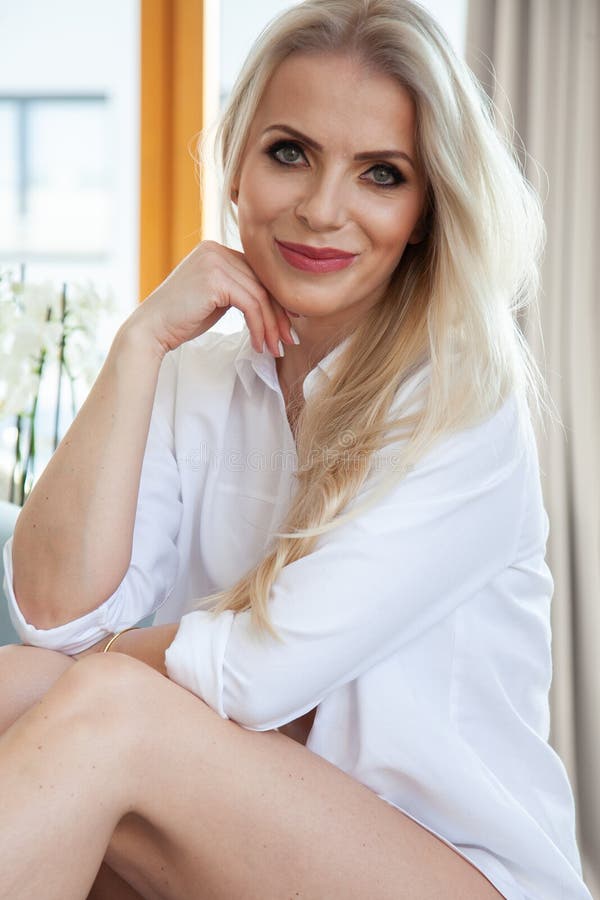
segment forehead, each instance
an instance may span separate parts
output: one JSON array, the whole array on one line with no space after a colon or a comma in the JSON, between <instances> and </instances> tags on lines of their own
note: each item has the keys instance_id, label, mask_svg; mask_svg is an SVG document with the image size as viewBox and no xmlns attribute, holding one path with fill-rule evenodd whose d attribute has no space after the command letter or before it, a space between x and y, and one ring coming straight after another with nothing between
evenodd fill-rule
<instances>
[{"instance_id":1,"label":"forehead","mask_svg":"<svg viewBox=\"0 0 600 900\"><path fill-rule=\"evenodd\" d=\"M414 140L416 115L414 102L409 91L391 76L371 71L356 59L343 55L293 53L278 66L267 85L255 114L251 131L255 137L270 124L283 123L296 127L326 147L343 145L354 152L366 151L372 148L395 148L414 152Z\"/></svg>"}]
</instances>

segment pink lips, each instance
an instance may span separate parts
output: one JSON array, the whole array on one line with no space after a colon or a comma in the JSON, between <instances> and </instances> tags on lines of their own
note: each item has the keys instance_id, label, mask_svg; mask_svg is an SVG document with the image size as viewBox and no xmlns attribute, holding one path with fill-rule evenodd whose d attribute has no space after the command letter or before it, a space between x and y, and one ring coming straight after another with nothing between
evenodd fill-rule
<instances>
[{"instance_id":1,"label":"pink lips","mask_svg":"<svg viewBox=\"0 0 600 900\"><path fill-rule=\"evenodd\" d=\"M275 240L280 252L287 262L296 268L305 271L317 273L323 273L340 270L350 265L357 255L335 248L319 248Z\"/></svg>"}]
</instances>

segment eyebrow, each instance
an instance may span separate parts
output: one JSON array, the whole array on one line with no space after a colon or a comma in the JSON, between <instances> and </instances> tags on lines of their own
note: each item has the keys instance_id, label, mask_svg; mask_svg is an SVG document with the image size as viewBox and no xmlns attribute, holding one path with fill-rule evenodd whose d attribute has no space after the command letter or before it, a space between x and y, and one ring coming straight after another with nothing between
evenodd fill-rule
<instances>
[{"instance_id":1,"label":"eyebrow","mask_svg":"<svg viewBox=\"0 0 600 900\"><path fill-rule=\"evenodd\" d=\"M402 151L394 149L389 150L378 150L359 153L354 155L353 159L356 161L365 161L373 159L379 159L383 157L392 158L401 158L405 160L416 170L415 164L409 155ZM263 134L275 130L283 131L300 140L301 140L313 149L319 152L323 150L322 145L288 125L284 124L274 124L264 130Z\"/></svg>"}]
</instances>

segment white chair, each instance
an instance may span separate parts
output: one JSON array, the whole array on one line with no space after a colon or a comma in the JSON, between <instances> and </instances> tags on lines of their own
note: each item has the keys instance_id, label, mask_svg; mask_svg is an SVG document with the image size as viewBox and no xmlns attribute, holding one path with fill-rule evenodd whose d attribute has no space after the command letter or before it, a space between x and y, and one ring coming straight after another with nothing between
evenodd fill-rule
<instances>
[{"instance_id":1,"label":"white chair","mask_svg":"<svg viewBox=\"0 0 600 900\"><path fill-rule=\"evenodd\" d=\"M6 541L10 538L13 532L17 517L21 508L14 504L4 501L0 501L0 646L12 643L21 643L13 627L9 617L6 598L3 590L4 570L2 556L2 550Z\"/></svg>"}]
</instances>

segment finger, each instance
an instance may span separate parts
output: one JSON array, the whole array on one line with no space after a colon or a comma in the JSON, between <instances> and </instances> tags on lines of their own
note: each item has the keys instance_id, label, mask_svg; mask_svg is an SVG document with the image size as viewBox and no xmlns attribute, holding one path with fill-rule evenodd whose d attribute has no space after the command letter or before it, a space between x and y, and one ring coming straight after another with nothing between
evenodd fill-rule
<instances>
[{"instance_id":1,"label":"finger","mask_svg":"<svg viewBox=\"0 0 600 900\"><path fill-rule=\"evenodd\" d=\"M262 340L265 341L271 353L275 356L280 356L278 344L281 336L280 325L273 303L270 298L271 296L265 287L254 277L233 267L230 271L230 276L256 300L259 306L262 317L262 337L259 352L262 352Z\"/></svg>"},{"instance_id":2,"label":"finger","mask_svg":"<svg viewBox=\"0 0 600 900\"><path fill-rule=\"evenodd\" d=\"M287 312L277 300L269 293L269 297L271 301L278 324L280 334L290 344L295 345L295 342L291 334L291 321Z\"/></svg>"},{"instance_id":3,"label":"finger","mask_svg":"<svg viewBox=\"0 0 600 900\"><path fill-rule=\"evenodd\" d=\"M265 287L249 264L244 253L228 247L221 247L226 251L228 261L239 271L254 281L261 288L267 291L267 295L273 309L274 325L269 326L272 320L267 311L267 334L269 335L268 344L274 354L279 356L277 345L280 337L289 344L296 345L291 333L292 324L288 313L283 307ZM276 334L275 343L272 342L270 327L276 327Z\"/></svg>"},{"instance_id":4,"label":"finger","mask_svg":"<svg viewBox=\"0 0 600 900\"><path fill-rule=\"evenodd\" d=\"M265 289L272 307L277 328L277 339L282 338L289 344L294 345L295 343L290 331L292 324L289 315L285 309L266 288ZM264 288L264 286L246 261L244 255L238 251L232 251L235 256L231 264L235 265L237 261L243 265L243 269L239 269L256 281L258 285Z\"/></svg>"},{"instance_id":5,"label":"finger","mask_svg":"<svg viewBox=\"0 0 600 900\"><path fill-rule=\"evenodd\" d=\"M256 281L256 283L262 286L262 283L248 262L245 254L231 248L221 246L222 254L222 258L229 264L240 272Z\"/></svg>"},{"instance_id":6,"label":"finger","mask_svg":"<svg viewBox=\"0 0 600 900\"><path fill-rule=\"evenodd\" d=\"M205 241L197 247L201 247L204 254L209 254L212 266L228 266L238 271L242 274L250 277L260 284L260 281L245 259L244 254L231 248L225 246L214 241Z\"/></svg>"},{"instance_id":7,"label":"finger","mask_svg":"<svg viewBox=\"0 0 600 900\"><path fill-rule=\"evenodd\" d=\"M243 313L251 336L252 345L257 352L263 353L263 343L266 343L273 355L278 357L279 351L276 339L273 347L273 338L267 339L264 314L264 304L269 302L259 298L258 286L253 283L251 279L241 273L236 272L233 274L229 274L224 292L230 305L234 306Z\"/></svg>"}]
</instances>

